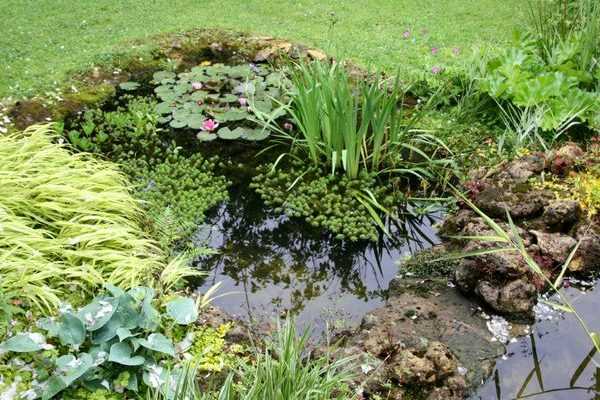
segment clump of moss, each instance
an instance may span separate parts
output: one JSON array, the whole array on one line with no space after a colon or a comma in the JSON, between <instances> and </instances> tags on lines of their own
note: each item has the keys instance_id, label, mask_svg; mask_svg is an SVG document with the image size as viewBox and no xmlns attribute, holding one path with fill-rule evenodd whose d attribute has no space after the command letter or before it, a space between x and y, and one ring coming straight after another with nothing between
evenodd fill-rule
<instances>
[{"instance_id":1,"label":"clump of moss","mask_svg":"<svg viewBox=\"0 0 600 400\"><path fill-rule=\"evenodd\" d=\"M459 260L449 259L447 254L443 248L434 248L429 250L423 251L411 256L400 263L400 274L403 275L418 278L447 277L451 276L454 271L459 264ZM443 259L445 257L448 259Z\"/></svg>"},{"instance_id":2,"label":"clump of moss","mask_svg":"<svg viewBox=\"0 0 600 400\"><path fill-rule=\"evenodd\" d=\"M272 171L270 166L263 167L259 174L255 177L251 185L261 196L267 205L276 207L275 212L284 212L291 217L301 217L313 226L327 229L335 234L337 239L348 239L352 241L365 240L378 241L379 232L371 211L365 203L364 197L369 191L380 205L389 210L394 209L398 203L396 196L388 193L388 189L378 184L373 174L363 173L356 179L350 179L345 176L333 175L314 167L303 168L297 164L285 171L281 170Z\"/></svg>"}]
</instances>

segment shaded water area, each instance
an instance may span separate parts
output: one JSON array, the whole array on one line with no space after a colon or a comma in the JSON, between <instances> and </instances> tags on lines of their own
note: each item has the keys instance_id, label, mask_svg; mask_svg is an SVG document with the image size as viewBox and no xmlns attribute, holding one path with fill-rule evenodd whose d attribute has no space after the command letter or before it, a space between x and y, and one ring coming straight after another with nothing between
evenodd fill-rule
<instances>
[{"instance_id":1,"label":"shaded water area","mask_svg":"<svg viewBox=\"0 0 600 400\"><path fill-rule=\"evenodd\" d=\"M591 359L594 355L596 361L600 360L588 338L572 314L565 314L554 312L538 314L538 322L532 326L530 335L519 338L508 345L506 356L498 360L493 374L470 400L498 400L521 399L544 400L600 400L600 370ZM574 288L570 288L565 291L592 331L600 331L600 322L598 304L600 304L600 288L585 291Z\"/></svg>"},{"instance_id":2,"label":"shaded water area","mask_svg":"<svg viewBox=\"0 0 600 400\"><path fill-rule=\"evenodd\" d=\"M255 192L248 187L248 181L243 180L233 186L230 192L230 201L220 207L197 231L197 239L218 250L219 254L199 259L198 266L210 274L199 290L204 290L221 281L220 293L228 293L213 303L228 313L250 321L267 322L290 312L295 315L300 328L309 327L316 333L324 332L327 323L350 324L360 320L365 313L383 304L389 283L398 273L397 261L439 242L433 226L440 216L431 215L408 220L392 226L391 237L382 237L379 243L352 243L338 240L323 230L314 228L300 219L287 217L269 210Z\"/></svg>"}]
</instances>

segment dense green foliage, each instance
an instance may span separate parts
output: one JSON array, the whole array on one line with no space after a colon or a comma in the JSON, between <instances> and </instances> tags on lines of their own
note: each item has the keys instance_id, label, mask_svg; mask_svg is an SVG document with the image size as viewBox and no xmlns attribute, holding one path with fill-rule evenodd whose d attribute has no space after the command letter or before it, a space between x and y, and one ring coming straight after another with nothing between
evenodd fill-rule
<instances>
[{"instance_id":1,"label":"dense green foliage","mask_svg":"<svg viewBox=\"0 0 600 400\"><path fill-rule=\"evenodd\" d=\"M71 143L81 150L97 152L107 155L120 164L133 183L136 197L144 200L144 207L150 219L157 219L168 207L172 212L172 216L184 230L179 236L185 236L193 231L195 224L203 220L205 211L226 199L228 183L225 178L216 174L216 158L206 159L197 153L186 155L169 136L169 132L159 127L160 115L156 112L157 102L146 98L125 96L122 100L126 103L120 106L114 111L91 110L85 113L74 129L64 129Z\"/></svg>"},{"instance_id":2,"label":"dense green foliage","mask_svg":"<svg viewBox=\"0 0 600 400\"><path fill-rule=\"evenodd\" d=\"M139 202L131 196L129 183L115 165L84 154L73 155L63 146L53 143L58 137L47 127L34 127L21 134L0 137L0 186L11 190L2 190L0 194L0 257L1 291L7 298L18 297L45 311L55 308L65 294L75 291L83 294L108 282L130 287L143 283L153 285L159 281L161 272L184 268L180 260L165 269L166 256L156 243L148 238L141 225L142 214ZM174 284L167 279L166 285Z\"/></svg>"},{"instance_id":3,"label":"dense green foliage","mask_svg":"<svg viewBox=\"0 0 600 400\"><path fill-rule=\"evenodd\" d=\"M335 234L336 238L340 239L377 241L379 236L377 225L373 222L373 218L379 218L369 203L371 195L378 200L380 207L394 211L400 200L390 190L378 183L373 175L363 173L356 179L350 179L345 176L330 175L317 167L304 168L300 162L288 170L279 169L275 170L265 167L262 172L255 177L252 186L261 196L267 205L275 207L275 211L280 211L291 217L302 217L313 226L324 228Z\"/></svg>"},{"instance_id":4,"label":"dense green foliage","mask_svg":"<svg viewBox=\"0 0 600 400\"><path fill-rule=\"evenodd\" d=\"M350 372L352 359L348 358L331 361L327 355L316 357L306 357L305 354L308 346L309 332L305 331L301 336L297 336L294 320L287 320L284 325L279 325L272 341L268 343L265 351L256 355L256 360L248 364L242 364L235 374L229 376L222 387L214 397L202 392L196 380L197 371L190 363L172 384L175 389L167 394L165 390L154 392L153 399L194 400L206 400L210 399L227 400L315 400L346 399L351 395L348 386L353 376Z\"/></svg>"},{"instance_id":5,"label":"dense green foliage","mask_svg":"<svg viewBox=\"0 0 600 400\"><path fill-rule=\"evenodd\" d=\"M30 355L35 379L30 382L31 387L25 392L29 398L49 399L69 388L84 386L89 390L106 389L121 393L126 390L137 392L142 385L156 388L169 379L165 363L174 364L181 354L189 349L191 344L174 344L172 339L160 333L162 324L175 324L189 326L198 320L197 304L192 298L178 297L166 302L164 316L156 308L155 291L147 287L136 287L126 292L114 286L108 286L109 293L98 296L92 302L77 310L64 305L58 317L40 319L36 324L39 331L15 334L0 344L0 354L5 353L4 358L19 355Z\"/></svg>"},{"instance_id":6,"label":"dense green foliage","mask_svg":"<svg viewBox=\"0 0 600 400\"><path fill-rule=\"evenodd\" d=\"M176 129L187 128L201 131L196 135L200 141L211 141L217 138L227 140L242 139L252 141L263 140L268 137L269 131L257 129L250 121L252 115L249 111L249 106L255 107L264 112L272 112L274 100L281 99L287 88L287 81L281 72L274 72L265 66L247 65L228 66L220 64L206 66L196 66L189 71L177 74L167 71L161 71L154 74L155 91L161 102L156 107L157 112L161 114L160 122L165 123Z\"/></svg>"}]
</instances>

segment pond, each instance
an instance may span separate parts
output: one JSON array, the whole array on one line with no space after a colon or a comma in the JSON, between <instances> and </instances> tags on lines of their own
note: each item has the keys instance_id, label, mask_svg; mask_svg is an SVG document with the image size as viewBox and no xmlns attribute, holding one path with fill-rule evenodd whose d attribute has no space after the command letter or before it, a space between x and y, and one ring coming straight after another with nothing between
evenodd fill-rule
<instances>
[{"instance_id":1,"label":"pond","mask_svg":"<svg viewBox=\"0 0 600 400\"><path fill-rule=\"evenodd\" d=\"M508 345L506 356L498 360L493 374L470 400L498 400L521 399L546 400L600 400L600 370L590 358L597 355L588 338L579 325L574 315L570 314L565 315L555 311L538 313L538 322L532 327L531 334L517 339ZM600 330L600 321L597 317L600 298L600 289L583 290L572 287L564 290L592 331Z\"/></svg>"},{"instance_id":2,"label":"pond","mask_svg":"<svg viewBox=\"0 0 600 400\"><path fill-rule=\"evenodd\" d=\"M230 189L230 201L223 205L200 226L196 234L196 239L217 250L219 254L199 259L198 266L209 274L199 291L204 291L216 283L222 283L218 292L226 294L216 299L214 304L230 314L255 322L268 322L289 312L295 315L299 328L310 328L315 335L325 332L327 323L351 325L359 321L365 313L384 304L389 282L398 274L398 260L429 247L439 242L433 224L440 219L440 213L435 213L397 223L390 229L391 237L382 237L379 243L367 242L352 243L337 240L323 230L313 228L302 220L275 213L264 205L259 195L248 187L248 181L242 180Z\"/></svg>"}]
</instances>

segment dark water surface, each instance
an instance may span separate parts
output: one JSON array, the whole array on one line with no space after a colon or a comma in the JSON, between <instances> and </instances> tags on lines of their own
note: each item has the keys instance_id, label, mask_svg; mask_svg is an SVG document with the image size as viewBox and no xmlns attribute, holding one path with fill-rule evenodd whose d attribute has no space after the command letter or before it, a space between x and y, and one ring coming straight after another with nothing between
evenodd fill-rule
<instances>
[{"instance_id":1,"label":"dark water surface","mask_svg":"<svg viewBox=\"0 0 600 400\"><path fill-rule=\"evenodd\" d=\"M214 304L229 313L253 321L270 321L291 311L296 315L299 327L310 327L317 333L323 332L326 323L349 324L358 320L367 312L383 304L389 282L398 274L398 260L440 241L431 225L438 219L432 216L420 217L395 226L392 230L393 239L387 238L378 243L352 243L336 240L328 233L312 227L301 220L270 212L263 204L259 196L242 184L232 189L229 202L223 206L198 229L197 239L220 251L218 255L206 257L198 262L198 266L209 273L209 277L199 289L204 290L221 281L219 292L228 294L215 300Z\"/></svg>"},{"instance_id":2,"label":"dark water surface","mask_svg":"<svg viewBox=\"0 0 600 400\"><path fill-rule=\"evenodd\" d=\"M498 400L521 399L544 400L600 400L600 370L594 362L600 362L600 355L596 353L590 341L578 323L574 315L552 312L551 314L543 313L540 319L532 328L532 333L508 345L507 354L503 359L498 360L494 373L471 399ZM566 289L567 294L580 314L588 324L591 331L600 331L600 290L597 286L594 290L583 291L573 288Z\"/></svg>"}]
</instances>

